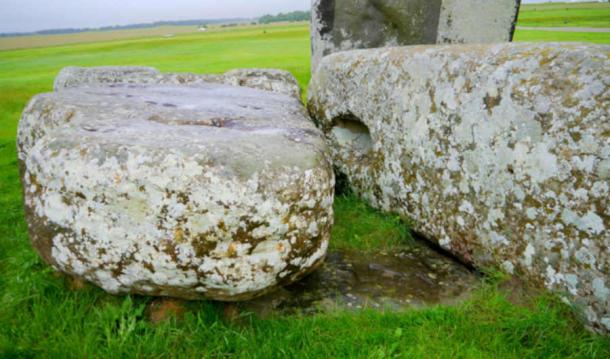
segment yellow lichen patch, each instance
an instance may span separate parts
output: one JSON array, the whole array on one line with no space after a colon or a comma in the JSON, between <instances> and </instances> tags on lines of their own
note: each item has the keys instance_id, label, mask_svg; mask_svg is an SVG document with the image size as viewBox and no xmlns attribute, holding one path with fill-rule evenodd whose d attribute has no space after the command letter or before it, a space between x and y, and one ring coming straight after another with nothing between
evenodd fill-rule
<instances>
[{"instance_id":1,"label":"yellow lichen patch","mask_svg":"<svg viewBox=\"0 0 610 359\"><path fill-rule=\"evenodd\" d=\"M185 238L184 231L182 228L179 227L174 230L174 240L175 242L180 244L185 242Z\"/></svg>"},{"instance_id":2,"label":"yellow lichen patch","mask_svg":"<svg viewBox=\"0 0 610 359\"><path fill-rule=\"evenodd\" d=\"M235 243L230 243L228 247L227 254L228 257L231 258L236 258L237 256L237 247Z\"/></svg>"}]
</instances>

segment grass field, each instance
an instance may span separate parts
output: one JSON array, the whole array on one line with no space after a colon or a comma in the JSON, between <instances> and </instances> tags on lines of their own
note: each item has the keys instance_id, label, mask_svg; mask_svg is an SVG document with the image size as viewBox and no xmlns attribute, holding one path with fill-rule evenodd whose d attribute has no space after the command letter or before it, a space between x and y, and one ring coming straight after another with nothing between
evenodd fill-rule
<instances>
[{"instance_id":1,"label":"grass field","mask_svg":"<svg viewBox=\"0 0 610 359\"><path fill-rule=\"evenodd\" d=\"M51 90L53 78L62 67L69 65L148 65L167 71L221 72L238 67L276 67L291 71L304 89L309 79L309 39L307 27L301 24L259 28L247 28L208 33L182 34L170 39L148 38L0 52L0 358L133 357L157 358L170 356L199 358L204 357L318 358L333 357L389 358L402 357L441 358L610 358L610 340L588 333L570 313L569 309L553 297L538 296L522 304L515 303L502 287L504 279L492 274L472 300L456 307L439 307L395 313L364 312L360 313L342 312L327 314L262 319L246 314L236 322L226 320L221 304L209 302L188 303L189 311L183 319L151 324L144 311L151 299L142 297L113 297L93 287L72 291L70 281L56 274L42 263L29 244L21 203L15 145L16 126L23 107L34 94ZM336 199L336 225L333 231L333 247L372 250L380 248L390 249L409 238L407 226L394 217L378 214L350 195ZM517 39L550 40L528 32L528 36L519 34ZM592 39L610 43L608 38ZM584 34L573 34L587 40Z\"/></svg>"},{"instance_id":2,"label":"grass field","mask_svg":"<svg viewBox=\"0 0 610 359\"><path fill-rule=\"evenodd\" d=\"M526 30L517 30L514 37L514 41L521 42L587 42L601 44L610 44L610 33L577 32L560 32L548 31Z\"/></svg>"},{"instance_id":3,"label":"grass field","mask_svg":"<svg viewBox=\"0 0 610 359\"><path fill-rule=\"evenodd\" d=\"M193 26L162 26L149 28L109 31L93 31L71 34L43 35L31 35L0 38L0 50L21 49L85 43L124 40L135 39L147 37L157 37L159 38L171 35L176 36L174 35L197 32L197 28Z\"/></svg>"},{"instance_id":4,"label":"grass field","mask_svg":"<svg viewBox=\"0 0 610 359\"><path fill-rule=\"evenodd\" d=\"M165 39L170 39L178 35L200 33L197 27L193 26L160 26L156 27L133 29L129 29L109 31L92 31L70 34L44 35L33 35L6 37L0 37L0 50L9 50L68 45L105 42L123 40L129 40L146 38ZM272 25L263 25L241 24L235 26L223 27L219 25L210 25L207 31L215 33L257 28L264 30L268 27L273 27L289 25L304 25L305 23L276 23Z\"/></svg>"},{"instance_id":5,"label":"grass field","mask_svg":"<svg viewBox=\"0 0 610 359\"><path fill-rule=\"evenodd\" d=\"M610 28L610 3L587 2L583 3L553 3L531 4L523 4L519 16L519 26L552 27L593 27Z\"/></svg>"},{"instance_id":6,"label":"grass field","mask_svg":"<svg viewBox=\"0 0 610 359\"><path fill-rule=\"evenodd\" d=\"M610 28L610 3L585 2L587 3L558 3L526 4L522 5L519 17L518 26L527 27L568 27L591 28ZM588 42L604 44L610 44L610 33L582 32L584 33L528 30L518 29L515 34L515 41L551 41L574 42Z\"/></svg>"}]
</instances>

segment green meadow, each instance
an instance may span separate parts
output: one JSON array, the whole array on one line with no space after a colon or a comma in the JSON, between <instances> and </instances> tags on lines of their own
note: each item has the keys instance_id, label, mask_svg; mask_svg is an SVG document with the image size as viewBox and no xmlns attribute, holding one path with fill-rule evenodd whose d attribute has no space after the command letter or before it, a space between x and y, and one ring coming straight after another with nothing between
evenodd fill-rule
<instances>
[{"instance_id":1,"label":"green meadow","mask_svg":"<svg viewBox=\"0 0 610 359\"><path fill-rule=\"evenodd\" d=\"M0 51L0 358L96 358L101 357L124 358L199 358L203 357L316 358L610 358L610 340L590 333L574 317L569 307L551 295L538 295L516 302L505 288L506 278L491 271L472 299L462 304L399 312L338 312L313 315L296 315L263 319L243 312L237 320L226 317L223 305L212 302L188 302L184 318L174 318L155 324L147 320L146 307L153 299L138 296L116 297L89 286L76 289L71 281L48 268L34 252L29 242L22 207L15 144L16 129L22 109L35 93L51 91L54 77L63 66L136 65L154 66L162 71L216 73L240 67L269 67L286 69L293 73L304 90L309 80L309 32L306 24L250 27L204 33L181 34L171 38L154 37L6 51ZM404 241L412 240L407 225L396 218L376 212L347 193L338 197L336 203L336 223L333 233L333 249L354 248L367 251L390 250ZM610 44L609 34L559 33L529 31L517 33L517 41L588 41Z\"/></svg>"},{"instance_id":2,"label":"green meadow","mask_svg":"<svg viewBox=\"0 0 610 359\"><path fill-rule=\"evenodd\" d=\"M593 27L606 28L610 27L610 3L590 2L583 2L581 3L553 3L527 4L522 6L519 16L519 26L554 27Z\"/></svg>"}]
</instances>

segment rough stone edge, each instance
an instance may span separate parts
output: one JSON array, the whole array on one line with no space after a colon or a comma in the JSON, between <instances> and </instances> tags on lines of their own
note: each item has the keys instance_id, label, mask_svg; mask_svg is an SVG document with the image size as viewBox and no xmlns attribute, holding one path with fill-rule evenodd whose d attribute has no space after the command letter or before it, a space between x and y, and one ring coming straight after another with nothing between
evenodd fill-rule
<instances>
[{"instance_id":1,"label":"rough stone edge","mask_svg":"<svg viewBox=\"0 0 610 359\"><path fill-rule=\"evenodd\" d=\"M520 11L522 3L522 0L516 0L516 10L515 17L513 21L512 26L509 37L509 42L513 42L517 24L519 19Z\"/></svg>"}]
</instances>

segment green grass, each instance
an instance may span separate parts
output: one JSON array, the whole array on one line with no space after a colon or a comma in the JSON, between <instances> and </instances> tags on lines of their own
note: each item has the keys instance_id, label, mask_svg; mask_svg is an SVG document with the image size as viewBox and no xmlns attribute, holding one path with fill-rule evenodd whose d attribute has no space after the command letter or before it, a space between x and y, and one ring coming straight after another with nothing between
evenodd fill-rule
<instances>
[{"instance_id":1,"label":"green grass","mask_svg":"<svg viewBox=\"0 0 610 359\"><path fill-rule=\"evenodd\" d=\"M570 4L566 3L523 4L519 16L518 26L547 27L593 27L610 28L610 3L586 2L588 3L574 3Z\"/></svg>"},{"instance_id":2,"label":"green grass","mask_svg":"<svg viewBox=\"0 0 610 359\"><path fill-rule=\"evenodd\" d=\"M236 67L276 67L286 69L296 75L303 89L309 79L309 44L307 27L296 25L177 36L171 39L155 38L0 52L0 358L131 357L279 357L323 358L331 357L393 358L398 357L447 358L540 358L610 358L610 343L608 339L590 334L571 316L567 307L551 297L538 297L529 307L511 304L502 290L498 289L499 279L492 279L477 292L475 298L457 307L442 306L399 313L335 313L303 317L297 316L261 319L246 315L237 323L226 322L221 305L209 302L190 303L186 318L153 325L146 320L144 309L151 299L142 297L112 297L93 287L75 292L70 290L67 282L42 263L29 244L21 201L15 145L15 132L20 113L30 97L37 93L51 90L53 78L62 67L69 65L150 65L165 71L221 72ZM410 238L407 227L395 217L380 214L348 194L336 200L336 225L333 231L333 248L390 249Z\"/></svg>"},{"instance_id":3,"label":"green grass","mask_svg":"<svg viewBox=\"0 0 610 359\"><path fill-rule=\"evenodd\" d=\"M517 307L511 304L490 284L468 303L457 307L438 307L426 310L382 314L370 311L357 314L343 312L305 317L290 317L262 320L246 314L236 323L226 321L219 306L210 302L189 303L190 310L182 321L171 320L155 326L146 321L144 309L149 299L137 297L117 298L108 296L95 289L72 293L63 288L61 280L55 279L33 259L31 265L22 269L32 272L26 283L8 284L18 286L23 298L10 316L3 316L3 327L0 332L0 347L5 346L4 357L30 357L63 358L69 357L148 358L166 357L189 358L211 357L268 358L506 358L608 358L608 343L584 332L553 299L541 297L530 307ZM26 291L24 284L31 285Z\"/></svg>"},{"instance_id":4,"label":"green grass","mask_svg":"<svg viewBox=\"0 0 610 359\"><path fill-rule=\"evenodd\" d=\"M514 41L521 42L587 42L601 44L610 44L610 33L570 32L539 31L536 30L519 30L515 32Z\"/></svg>"},{"instance_id":5,"label":"green grass","mask_svg":"<svg viewBox=\"0 0 610 359\"><path fill-rule=\"evenodd\" d=\"M335 204L335 224L333 228L332 235L331 249L346 249L350 248L368 252L376 250L387 251L400 245L408 241L413 240L407 225L401 222L400 218L397 216L382 214L373 210L363 202L353 195L345 195L339 197Z\"/></svg>"}]
</instances>

